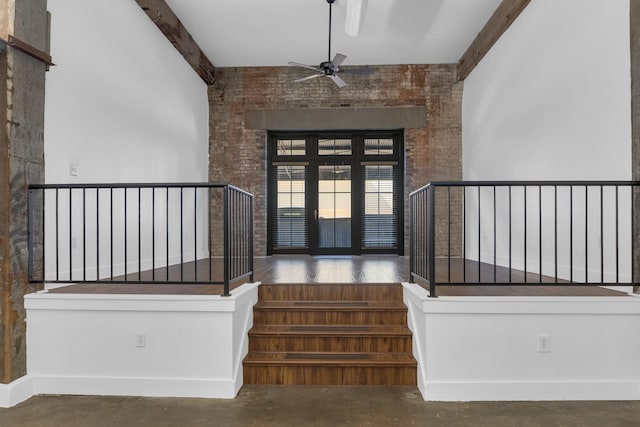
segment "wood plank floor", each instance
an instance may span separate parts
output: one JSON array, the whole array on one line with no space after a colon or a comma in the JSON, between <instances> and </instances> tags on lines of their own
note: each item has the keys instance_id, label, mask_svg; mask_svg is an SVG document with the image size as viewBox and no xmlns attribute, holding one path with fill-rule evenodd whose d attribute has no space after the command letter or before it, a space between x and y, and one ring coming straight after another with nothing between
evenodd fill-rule
<instances>
[{"instance_id":1,"label":"wood plank floor","mask_svg":"<svg viewBox=\"0 0 640 427\"><path fill-rule=\"evenodd\" d=\"M258 258L254 259L254 280L265 283L396 283L409 281L409 262L407 257L387 255L342 256L278 255L269 257ZM539 275L529 273L526 277L528 284L524 283L525 274L521 271L512 270L510 274L507 268L497 267L468 260L463 264L462 260L452 258L451 267L451 282L469 282L470 286L437 286L437 294L441 296L625 296L626 294L594 286L577 286L543 285L553 279L543 276L541 285ZM179 284L148 284L143 282L153 277L148 271L141 274L139 283L116 284L103 282L72 285L51 290L52 293L136 294L221 295L222 285ZM196 270L198 279L208 277L209 263L203 260L196 263L186 263L182 271L174 266L169 268L169 278L176 281L182 274L185 281L193 280ZM438 282L449 281L448 264L445 259L439 259L436 268ZM472 285L476 282L489 283L494 282L494 273L497 282L511 280L512 286ZM221 268L217 259L213 266L212 276L216 281L221 275ZM160 281L167 277L166 269L156 269L155 279ZM232 283L231 289L238 287L248 279ZM138 280L137 273L129 279ZM426 287L426 283L419 284Z\"/></svg>"}]
</instances>

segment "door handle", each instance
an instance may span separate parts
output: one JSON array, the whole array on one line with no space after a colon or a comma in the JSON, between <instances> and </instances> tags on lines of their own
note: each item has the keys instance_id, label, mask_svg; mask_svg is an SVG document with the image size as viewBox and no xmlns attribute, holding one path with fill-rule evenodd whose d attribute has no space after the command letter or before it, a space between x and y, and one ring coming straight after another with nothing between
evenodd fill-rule
<instances>
[{"instance_id":1,"label":"door handle","mask_svg":"<svg viewBox=\"0 0 640 427\"><path fill-rule=\"evenodd\" d=\"M318 211L316 208L314 211L314 216L315 220L318 220Z\"/></svg>"}]
</instances>

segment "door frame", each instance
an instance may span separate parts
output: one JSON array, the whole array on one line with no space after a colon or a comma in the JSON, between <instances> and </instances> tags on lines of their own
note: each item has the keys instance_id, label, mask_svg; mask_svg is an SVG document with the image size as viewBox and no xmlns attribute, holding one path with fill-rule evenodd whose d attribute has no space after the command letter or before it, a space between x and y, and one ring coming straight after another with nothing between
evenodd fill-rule
<instances>
[{"instance_id":1,"label":"door frame","mask_svg":"<svg viewBox=\"0 0 640 427\"><path fill-rule=\"evenodd\" d=\"M404 255L404 130L351 130L329 131L269 131L267 137L267 251L267 255L280 254L343 255L380 254ZM324 165L351 165L351 248L319 248L319 232L314 210L318 208L318 168ZM394 203L396 215L396 226L397 248L362 248L362 224L364 213L363 203L364 197L364 164L378 162L382 164L392 161L396 163L397 169L394 179ZM305 205L308 245L304 248L274 248L275 223L277 216L277 181L275 165L288 164L305 164L307 168L305 191ZM348 138L352 140L352 154L348 156L342 155L318 155L318 139ZM393 140L393 155L364 155L364 138L389 138ZM282 139L305 140L307 149L306 155L277 156L274 142Z\"/></svg>"}]
</instances>

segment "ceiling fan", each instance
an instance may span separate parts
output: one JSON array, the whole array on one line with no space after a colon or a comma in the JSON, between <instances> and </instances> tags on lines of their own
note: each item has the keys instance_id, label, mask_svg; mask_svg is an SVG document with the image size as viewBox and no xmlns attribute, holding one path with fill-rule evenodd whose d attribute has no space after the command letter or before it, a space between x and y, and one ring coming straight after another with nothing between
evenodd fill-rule
<instances>
[{"instance_id":1,"label":"ceiling fan","mask_svg":"<svg viewBox=\"0 0 640 427\"><path fill-rule=\"evenodd\" d=\"M373 69L356 69L344 70L339 67L346 60L346 56L337 52L332 61L331 59L331 35L332 13L332 6L335 0L326 0L329 5L329 26L328 49L328 60L323 62L318 66L312 66L295 62L287 62L290 65L312 70L317 73L294 81L296 82L300 82L313 79L318 77L325 76L329 78L340 88L347 86L347 83L335 73L356 74L372 74L376 71Z\"/></svg>"}]
</instances>

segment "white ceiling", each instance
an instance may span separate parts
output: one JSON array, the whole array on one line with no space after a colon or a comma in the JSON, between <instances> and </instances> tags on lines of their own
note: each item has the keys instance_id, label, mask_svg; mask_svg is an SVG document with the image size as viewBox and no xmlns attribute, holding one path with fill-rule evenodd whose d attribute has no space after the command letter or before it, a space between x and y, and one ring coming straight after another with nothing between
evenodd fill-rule
<instances>
[{"instance_id":1,"label":"white ceiling","mask_svg":"<svg viewBox=\"0 0 640 427\"><path fill-rule=\"evenodd\" d=\"M282 66L292 61L316 65L327 59L329 4L324 0L166 0L170 6L215 66L220 67L243 66ZM345 32L346 0L337 0L333 7L332 57L337 51L348 56L344 65L419 64L453 63L457 62L502 0L369 0L363 25L358 37L350 37Z\"/></svg>"}]
</instances>

